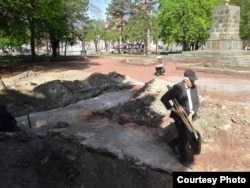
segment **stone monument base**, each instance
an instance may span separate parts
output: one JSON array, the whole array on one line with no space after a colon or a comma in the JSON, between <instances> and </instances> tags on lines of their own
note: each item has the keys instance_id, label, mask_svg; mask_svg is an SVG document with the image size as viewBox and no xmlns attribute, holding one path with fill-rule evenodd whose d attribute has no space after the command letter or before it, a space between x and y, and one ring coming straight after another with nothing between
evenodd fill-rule
<instances>
[{"instance_id":1,"label":"stone monument base","mask_svg":"<svg viewBox=\"0 0 250 188\"><path fill-rule=\"evenodd\" d=\"M226 40L220 39L222 40L208 40L206 43L206 47L207 49L218 50L242 50L242 40L238 39L240 40Z\"/></svg>"},{"instance_id":2,"label":"stone monument base","mask_svg":"<svg viewBox=\"0 0 250 188\"><path fill-rule=\"evenodd\" d=\"M236 74L246 75L250 75L250 50L240 50L236 51L222 50L202 50L198 51L194 51L182 52L183 53L178 55L176 54L169 54L166 58L166 59L173 60L178 62L182 62L184 63L179 63L176 67L176 69L183 70L189 69L191 68L196 71L213 73Z\"/></svg>"},{"instance_id":3,"label":"stone monument base","mask_svg":"<svg viewBox=\"0 0 250 188\"><path fill-rule=\"evenodd\" d=\"M204 59L205 60L210 60L217 63L224 64L224 65L228 64L236 66L250 66L250 50L200 50L198 51L190 51L182 52L182 54L178 55L168 55L168 59L172 59L189 61L192 62L192 61Z\"/></svg>"},{"instance_id":4,"label":"stone monument base","mask_svg":"<svg viewBox=\"0 0 250 188\"><path fill-rule=\"evenodd\" d=\"M210 32L210 38L207 40L206 45L206 49L209 50L242 50L242 41L240 38L240 33L239 29L240 25L240 7L238 6L226 5L224 6L219 6L214 9L213 15L212 26Z\"/></svg>"}]
</instances>

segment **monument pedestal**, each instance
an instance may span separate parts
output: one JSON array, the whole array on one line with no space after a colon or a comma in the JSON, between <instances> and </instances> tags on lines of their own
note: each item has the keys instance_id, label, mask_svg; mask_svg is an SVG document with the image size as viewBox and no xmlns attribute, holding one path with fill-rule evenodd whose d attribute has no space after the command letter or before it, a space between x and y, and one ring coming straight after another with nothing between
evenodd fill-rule
<instances>
[{"instance_id":1,"label":"monument pedestal","mask_svg":"<svg viewBox=\"0 0 250 188\"><path fill-rule=\"evenodd\" d=\"M242 50L202 50L198 51L191 51L183 52L180 58L184 59L184 60L192 62L193 61L198 60L202 62L204 60L211 60L211 62L215 62L221 64L227 65L229 64L233 66L249 66L250 58L250 51Z\"/></svg>"},{"instance_id":2,"label":"monument pedestal","mask_svg":"<svg viewBox=\"0 0 250 188\"><path fill-rule=\"evenodd\" d=\"M231 39L225 40L226 39L215 40L209 39L206 43L206 49L211 50L242 50L242 42L239 38L239 40L229 40Z\"/></svg>"},{"instance_id":3,"label":"monument pedestal","mask_svg":"<svg viewBox=\"0 0 250 188\"><path fill-rule=\"evenodd\" d=\"M213 15L212 28L210 34L210 38L207 40L206 45L206 49L209 50L242 50L242 41L239 36L240 14L240 7L238 6L227 5L223 6L215 7Z\"/></svg>"}]
</instances>

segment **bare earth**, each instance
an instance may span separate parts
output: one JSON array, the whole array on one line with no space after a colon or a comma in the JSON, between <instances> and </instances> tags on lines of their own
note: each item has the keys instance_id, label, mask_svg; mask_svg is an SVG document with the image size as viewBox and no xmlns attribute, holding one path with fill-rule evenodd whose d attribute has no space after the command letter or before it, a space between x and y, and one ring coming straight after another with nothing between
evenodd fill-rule
<instances>
[{"instance_id":1,"label":"bare earth","mask_svg":"<svg viewBox=\"0 0 250 188\"><path fill-rule=\"evenodd\" d=\"M0 163L2 167L0 171L0 179L1 187L91 187L109 188L146 187L152 188L172 187L171 174L146 167L135 166L126 161L119 160L113 156L86 149L79 150L77 141L69 136L50 135L41 142L38 138L34 139L27 135L12 135L0 134ZM197 72L199 93L201 97L201 105L197 127L203 136L203 149L200 155L195 156L194 171L248 171L250 167L250 150L247 144L249 140L250 112L250 75L209 74L202 72ZM6 93L2 84L0 99L2 104L16 104L11 106L10 111L17 117L26 114L21 111L32 112L33 108L25 108L27 103L32 102L19 93L27 94L35 87L53 80L84 80L94 73L108 74L112 72L128 77L141 84L133 86L132 90L139 91L144 86L140 83L149 83L153 80L152 86L148 86L147 90L160 97L165 91L165 82L172 83L181 81L183 74L183 70L177 70L176 66L182 63L166 61L166 74L158 77L154 75L154 65L144 66L124 63L129 57L123 56L117 57L113 56L91 57L84 61L74 61L57 64L56 62L30 65L18 64L1 68L1 78L10 90L19 91L16 93L12 92ZM168 140L166 129L171 121L165 112L166 118L155 128L164 133L161 137L164 142ZM94 119L101 119L102 113L90 117ZM135 112L126 112L132 120ZM160 102L156 99L154 106L161 106ZM141 125L147 121L138 121L137 124ZM159 109L159 113L165 110ZM126 122L122 122L125 126Z\"/></svg>"}]
</instances>

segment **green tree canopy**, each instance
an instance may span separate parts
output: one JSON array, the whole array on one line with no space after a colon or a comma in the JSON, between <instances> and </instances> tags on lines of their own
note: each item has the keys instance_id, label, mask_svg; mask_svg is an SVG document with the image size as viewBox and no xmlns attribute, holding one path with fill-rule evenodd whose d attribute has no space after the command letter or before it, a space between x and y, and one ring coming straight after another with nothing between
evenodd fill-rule
<instances>
[{"instance_id":1,"label":"green tree canopy","mask_svg":"<svg viewBox=\"0 0 250 188\"><path fill-rule=\"evenodd\" d=\"M245 47L250 45L250 10L250 1L248 0L231 0L230 3L232 5L240 6L240 36L243 41Z\"/></svg>"},{"instance_id":2,"label":"green tree canopy","mask_svg":"<svg viewBox=\"0 0 250 188\"><path fill-rule=\"evenodd\" d=\"M7 38L12 40L1 40L0 43L3 45L4 42L14 41L18 44L22 44L27 43L28 39L31 46L32 56L35 57L35 43L42 40L45 37L49 39L52 47L53 52L53 56L57 56L57 51L59 46L59 42L68 38L67 35L72 37L72 33L74 34L76 30L77 24L84 19L87 11L88 5L88 0L62 0L58 1L44 0L35 0L37 1L29 0L24 1L16 0L0 0L0 23L3 24L0 30L1 37Z\"/></svg>"},{"instance_id":3,"label":"green tree canopy","mask_svg":"<svg viewBox=\"0 0 250 188\"><path fill-rule=\"evenodd\" d=\"M159 23L162 28L160 35L163 41L167 43L175 42L183 44L183 51L187 50L191 44L197 44L205 42L209 36L209 30L211 26L213 8L214 9L217 4L218 6L218 0L210 0L204 1L196 0L192 1L188 0L159 0L159 8L158 17Z\"/></svg>"},{"instance_id":4,"label":"green tree canopy","mask_svg":"<svg viewBox=\"0 0 250 188\"><path fill-rule=\"evenodd\" d=\"M112 0L111 2L106 9L107 21L108 28L119 33L119 38L118 40L119 44L125 42L125 34L124 32L127 21L131 13L131 8L132 4L130 0Z\"/></svg>"}]
</instances>

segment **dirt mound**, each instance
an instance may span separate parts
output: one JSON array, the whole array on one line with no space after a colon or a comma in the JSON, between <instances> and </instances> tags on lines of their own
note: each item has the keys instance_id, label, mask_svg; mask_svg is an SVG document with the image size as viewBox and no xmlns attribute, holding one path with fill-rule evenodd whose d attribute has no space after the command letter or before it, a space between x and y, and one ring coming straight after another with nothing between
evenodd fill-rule
<instances>
[{"instance_id":1,"label":"dirt mound","mask_svg":"<svg viewBox=\"0 0 250 188\"><path fill-rule=\"evenodd\" d=\"M171 83L158 79L154 79L149 82L145 83L145 86L137 91L131 99L127 102L118 106L111 110L113 113L112 119L122 124L131 123L136 123L140 125L152 126L153 127L160 127L162 121L165 116L168 112L159 100L166 91L167 85L171 85Z\"/></svg>"},{"instance_id":2,"label":"dirt mound","mask_svg":"<svg viewBox=\"0 0 250 188\"><path fill-rule=\"evenodd\" d=\"M47 109L51 109L65 106L86 99L95 97L103 93L108 92L116 91L121 89L121 83L124 81L125 77L121 75L114 72L112 72L106 75L97 73L90 75L87 79L83 80L76 80L72 81L58 80L51 81L47 83L42 84L34 88L33 92L34 92L36 97L41 101L38 103L42 103Z\"/></svg>"},{"instance_id":3,"label":"dirt mound","mask_svg":"<svg viewBox=\"0 0 250 188\"><path fill-rule=\"evenodd\" d=\"M61 79L56 80L46 81L40 84L38 76L42 75L38 73L33 73L32 71L28 71L19 75L18 75L16 79L25 81L33 79L38 82L30 82L28 87L20 91L16 90L17 89L2 90L3 94L3 99L4 97L7 105L8 103L8 108L14 116L20 116L25 115L28 113L43 111L57 108L65 106L86 99L95 97L106 92L112 92L117 91L129 86L133 81L133 80L123 75L113 72L106 74L96 73L92 74L84 80L65 80ZM24 85L28 84L24 81ZM30 84L34 86L30 88ZM14 99L20 99L18 100L12 100ZM20 81L19 86L21 85ZM20 87L24 88L24 86Z\"/></svg>"}]
</instances>

